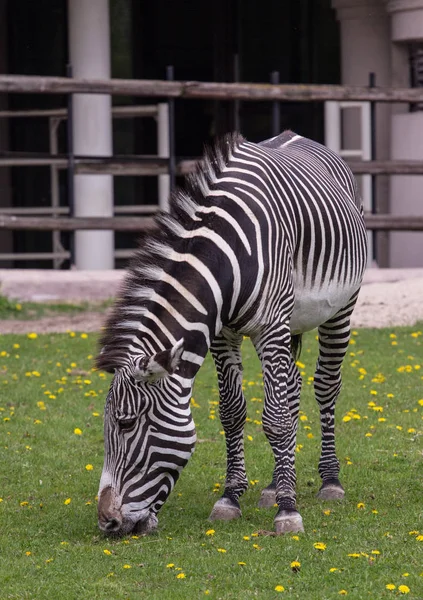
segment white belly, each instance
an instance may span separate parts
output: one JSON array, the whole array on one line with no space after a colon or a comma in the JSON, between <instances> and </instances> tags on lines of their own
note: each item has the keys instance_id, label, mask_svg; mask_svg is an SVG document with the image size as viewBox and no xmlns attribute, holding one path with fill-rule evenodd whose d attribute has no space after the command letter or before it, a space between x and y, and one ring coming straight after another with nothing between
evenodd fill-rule
<instances>
[{"instance_id":1,"label":"white belly","mask_svg":"<svg viewBox=\"0 0 423 600\"><path fill-rule=\"evenodd\" d=\"M331 318L342 308L346 305L351 297L358 288L358 285L345 287L332 283L319 289L309 289L296 283L295 288L295 300L293 313L291 318L290 327L293 334L303 333L311 330L324 323Z\"/></svg>"}]
</instances>

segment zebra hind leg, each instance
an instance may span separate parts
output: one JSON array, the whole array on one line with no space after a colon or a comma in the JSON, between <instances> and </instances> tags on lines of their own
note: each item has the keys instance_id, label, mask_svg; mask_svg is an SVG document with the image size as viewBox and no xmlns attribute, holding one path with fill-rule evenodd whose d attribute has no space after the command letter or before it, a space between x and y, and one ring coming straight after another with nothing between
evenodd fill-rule
<instances>
[{"instance_id":1,"label":"zebra hind leg","mask_svg":"<svg viewBox=\"0 0 423 600\"><path fill-rule=\"evenodd\" d=\"M296 482L295 461L296 427L290 408L287 396L287 388L289 368L292 358L290 350L290 331L288 322L279 323L262 331L253 341L261 361L265 388L265 400L262 420L264 432L272 448L275 460L276 500L278 510L274 520L275 530L277 534L291 533L304 531L302 518L296 507Z\"/></svg>"},{"instance_id":2,"label":"zebra hind leg","mask_svg":"<svg viewBox=\"0 0 423 600\"><path fill-rule=\"evenodd\" d=\"M314 380L314 387L316 399L319 405L320 413L322 441L321 446L321 454L319 462L319 471L322 481L322 485L318 493L318 497L323 500L342 500L345 494L344 490L339 480L340 465L335 452L335 404L342 385L341 372L341 366L348 348L350 336L350 317L356 301L357 295L355 295L346 307L342 310L329 321L318 328L319 346L319 353Z\"/></svg>"},{"instance_id":3,"label":"zebra hind leg","mask_svg":"<svg viewBox=\"0 0 423 600\"><path fill-rule=\"evenodd\" d=\"M209 520L231 520L241 517L239 498L248 487L245 465L243 436L247 413L246 403L242 389L242 368L240 347L242 342L242 336L231 331L224 331L224 335L219 335L213 342L211 350L217 371L220 397L219 412L225 434L227 457L227 466L225 488L223 495L215 504L210 515Z\"/></svg>"},{"instance_id":4,"label":"zebra hind leg","mask_svg":"<svg viewBox=\"0 0 423 600\"><path fill-rule=\"evenodd\" d=\"M287 395L289 408L291 413L292 422L296 433L298 426L298 419L300 396L302 381L302 379L298 369L295 363L295 359L293 356L288 367ZM258 505L259 508L271 508L275 506L276 500L276 476L274 472L272 482L267 487L262 490Z\"/></svg>"}]
</instances>

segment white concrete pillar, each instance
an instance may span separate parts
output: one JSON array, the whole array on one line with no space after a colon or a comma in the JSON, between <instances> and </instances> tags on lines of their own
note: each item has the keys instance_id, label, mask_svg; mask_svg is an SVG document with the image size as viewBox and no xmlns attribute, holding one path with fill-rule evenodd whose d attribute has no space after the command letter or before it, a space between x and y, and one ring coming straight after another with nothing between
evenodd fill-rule
<instances>
[{"instance_id":1,"label":"white concrete pillar","mask_svg":"<svg viewBox=\"0 0 423 600\"><path fill-rule=\"evenodd\" d=\"M110 39L109 6L108 0L68 0L69 48L70 60L73 70L73 76L77 78L110 78ZM74 122L73 127L74 151L76 155L112 156L112 134L111 97L107 95L91 94L75 94L74 99ZM76 175L74 184L75 198L75 217L113 216L113 177L109 175ZM75 235L75 266L79 269L114 269L114 231L77 231Z\"/></svg>"},{"instance_id":2,"label":"white concrete pillar","mask_svg":"<svg viewBox=\"0 0 423 600\"><path fill-rule=\"evenodd\" d=\"M344 85L368 86L369 82L369 73L375 73L377 86L390 86L391 80L390 45L389 15L386 10L385 0L332 0L332 7L336 9L340 23L341 43L341 78ZM389 158L390 122L391 110L389 104L379 104L376 108L376 158L381 160ZM360 146L360 133L359 112L356 108L345 112L343 123L344 147L353 149ZM389 211L389 186L387 177L378 177L376 189L377 211L385 213ZM387 266L388 256L388 235L379 231L376 235L378 266Z\"/></svg>"},{"instance_id":3,"label":"white concrete pillar","mask_svg":"<svg viewBox=\"0 0 423 600\"><path fill-rule=\"evenodd\" d=\"M387 4L387 9L391 15L391 33L393 45L393 58L395 66L392 83L394 85L407 87L411 86L410 75L410 44L418 42L423 44L423 0L389 0ZM395 107L392 116L391 156L393 160L423 160L423 111L410 112L408 104L403 104ZM416 216L423 216L423 211L422 191L423 187L423 176L403 176L391 176L391 211L393 215ZM395 268L412 267L423 267L423 232L391 232L390 237L390 266Z\"/></svg>"}]
</instances>

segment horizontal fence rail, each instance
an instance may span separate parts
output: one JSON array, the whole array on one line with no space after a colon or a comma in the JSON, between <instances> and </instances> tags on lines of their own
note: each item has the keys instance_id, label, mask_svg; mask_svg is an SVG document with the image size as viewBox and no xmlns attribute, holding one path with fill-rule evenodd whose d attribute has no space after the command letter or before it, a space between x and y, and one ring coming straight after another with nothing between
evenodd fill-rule
<instances>
[{"instance_id":1,"label":"horizontal fence rail","mask_svg":"<svg viewBox=\"0 0 423 600\"><path fill-rule=\"evenodd\" d=\"M154 231L156 226L154 217L99 217L33 217L25 216L19 217L0 213L0 230L16 230L61 231L92 230L108 230L144 233ZM387 214L365 214L365 221L367 229L372 230L423 231L423 216L399 216Z\"/></svg>"},{"instance_id":2,"label":"horizontal fence rail","mask_svg":"<svg viewBox=\"0 0 423 600\"><path fill-rule=\"evenodd\" d=\"M76 93L123 95L149 97L259 101L293 101L298 102L321 101L358 101L423 103L423 88L388 88L332 85L302 84L222 83L191 81L138 80L126 79L89 79L12 75L0 75L0 92L13 93L71 94Z\"/></svg>"},{"instance_id":3,"label":"horizontal fence rail","mask_svg":"<svg viewBox=\"0 0 423 600\"><path fill-rule=\"evenodd\" d=\"M143 155L99 157L74 157L74 168L76 174L108 174L113 175L156 176L168 173L168 159ZM352 160L346 160L353 173L357 175L367 174L374 175L423 175L423 161L401 160L372 161ZM60 169L68 169L68 158L62 156L52 155L39 157L35 154L31 156L24 156L17 153L0 153L0 167L23 166L54 166ZM186 175L195 171L197 166L201 164L201 159L189 159L176 162L176 175Z\"/></svg>"},{"instance_id":4,"label":"horizontal fence rail","mask_svg":"<svg viewBox=\"0 0 423 600\"><path fill-rule=\"evenodd\" d=\"M210 99L227 101L318 102L332 101L400 103L423 104L423 88L392 88L326 85L239 83L216 83L193 81L136 80L116 79L88 79L11 75L0 75L0 93L73 94L101 94L169 99ZM136 216L94 217L68 217L63 214L63 207L41 213L13 213L13 207L0 213L0 230L70 232L81 230L108 230L138 233L147 233L156 230L156 222L153 216L145 216L147 211L138 210ZM169 158L129 155L127 156L99 157L72 156L72 166L75 174L98 174L147 176L169 175ZM423 175L423 161L394 160L384 161L349 160L348 164L355 175ZM405 231L423 231L423 216L407 216L387 214L365 214L365 221L367 230ZM57 170L70 168L69 157L65 155L49 155L2 153L0 157L0 167L47 166ZM20 111L13 114L8 111L0 111L0 118L23 117L47 117L59 121L67 118L67 109ZM113 107L113 114L118 117L157 116L157 106ZM202 161L198 158L176 161L175 174L180 176L192 173ZM71 254L63 249L61 258L69 258ZM129 250L121 250L122 257L130 254Z\"/></svg>"}]
</instances>

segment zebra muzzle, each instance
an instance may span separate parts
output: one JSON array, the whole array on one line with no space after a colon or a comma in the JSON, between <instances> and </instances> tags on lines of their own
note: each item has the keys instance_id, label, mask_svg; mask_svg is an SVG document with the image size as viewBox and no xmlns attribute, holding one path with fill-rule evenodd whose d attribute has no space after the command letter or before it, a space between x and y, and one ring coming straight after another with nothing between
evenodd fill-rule
<instances>
[{"instance_id":1,"label":"zebra muzzle","mask_svg":"<svg viewBox=\"0 0 423 600\"><path fill-rule=\"evenodd\" d=\"M107 487L102 490L99 498L98 509L98 523L101 530L107 534L116 534L121 530L122 524L122 519L119 511L113 507L112 496L112 487Z\"/></svg>"}]
</instances>

